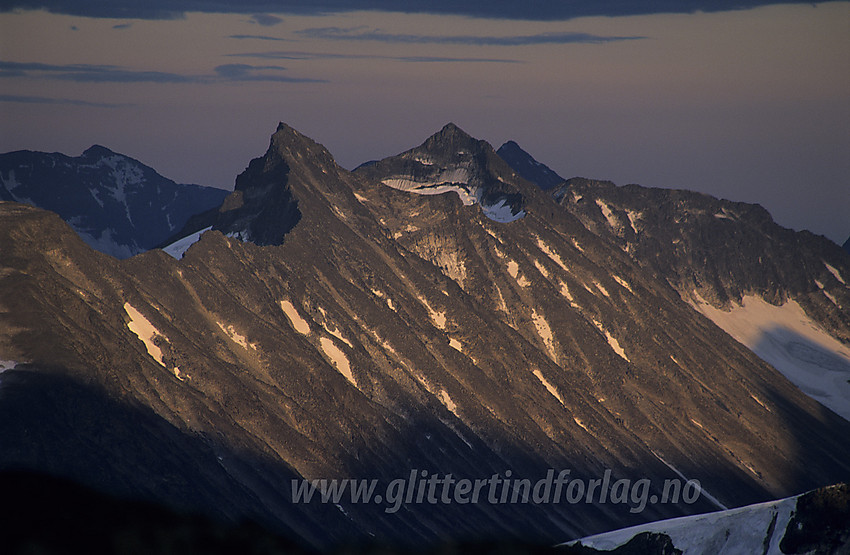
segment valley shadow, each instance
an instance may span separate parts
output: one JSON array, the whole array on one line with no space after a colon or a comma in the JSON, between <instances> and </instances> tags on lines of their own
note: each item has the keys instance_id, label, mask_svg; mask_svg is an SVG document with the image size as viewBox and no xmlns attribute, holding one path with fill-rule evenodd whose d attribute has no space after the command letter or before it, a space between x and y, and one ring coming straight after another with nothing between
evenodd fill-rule
<instances>
[{"instance_id":1,"label":"valley shadow","mask_svg":"<svg viewBox=\"0 0 850 555\"><path fill-rule=\"evenodd\" d=\"M25 547L35 539L53 546L82 545L91 553L132 551L141 544L146 552L190 552L299 553L316 549L352 552L463 552L546 553L553 544L590 534L664 518L716 510L705 498L693 504L648 505L643 512L633 512L636 503L586 503L484 502L466 504L453 502L429 502L426 490L403 503L352 501L348 492L337 502L322 502L318 493L311 502L293 503L293 490L303 477L280 460L223 444L221 440L175 427L151 409L110 397L97 386L85 384L54 371L19 368L2 373L0 392L0 536ZM546 477L550 468L572 470L572 476L586 480L602 477L602 468L582 454L571 460L551 461L506 442L490 447L471 433L466 438L434 415L422 410L410 415L405 427L344 461L349 475L323 478L364 478L377 480L376 494L385 494L393 479L409 482L411 471L444 477L486 479L494 475L536 481ZM850 453L848 446L835 450L836 441L827 434L850 434L850 426L830 413L820 420L778 397L771 400L798 436L800 447L799 467L813 470L793 476L791 488L812 489L846 471ZM659 461L636 461L633 476L617 475L612 478L677 477ZM753 501L768 500L767 494L753 489ZM723 479L721 470L706 469L707 473ZM740 482L739 477L729 476L731 487Z\"/></svg>"}]
</instances>

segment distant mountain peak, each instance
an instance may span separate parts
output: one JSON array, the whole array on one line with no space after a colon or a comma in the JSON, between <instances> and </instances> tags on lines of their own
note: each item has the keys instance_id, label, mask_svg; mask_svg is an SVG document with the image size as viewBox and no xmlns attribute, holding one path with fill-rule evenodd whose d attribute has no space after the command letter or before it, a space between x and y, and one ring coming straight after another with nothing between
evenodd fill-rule
<instances>
[{"instance_id":1,"label":"distant mountain peak","mask_svg":"<svg viewBox=\"0 0 850 555\"><path fill-rule=\"evenodd\" d=\"M550 189L564 182L562 177L545 165L533 158L529 153L524 150L513 140L509 140L500 147L496 152L506 162L518 173L527 180L538 185L541 189L546 190Z\"/></svg>"},{"instance_id":2,"label":"distant mountain peak","mask_svg":"<svg viewBox=\"0 0 850 555\"><path fill-rule=\"evenodd\" d=\"M85 157L94 157L106 155L116 155L117 153L106 147L98 144L95 144L85 150L82 154Z\"/></svg>"}]
</instances>

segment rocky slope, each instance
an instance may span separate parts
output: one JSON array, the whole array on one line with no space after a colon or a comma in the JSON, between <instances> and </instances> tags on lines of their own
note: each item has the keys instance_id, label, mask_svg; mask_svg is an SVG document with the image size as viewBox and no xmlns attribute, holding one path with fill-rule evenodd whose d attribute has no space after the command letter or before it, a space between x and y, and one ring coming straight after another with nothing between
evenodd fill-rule
<instances>
[{"instance_id":1,"label":"rocky slope","mask_svg":"<svg viewBox=\"0 0 850 555\"><path fill-rule=\"evenodd\" d=\"M469 538L512 539L549 543L651 520L774 499L839 481L850 472L850 423L829 412L680 299L677 292L510 169L489 146L450 125L414 150L348 173L321 146L281 124L264 156L251 164L218 214L235 213L232 237L208 230L178 260L157 249L120 262L90 249L54 214L13 203L0 203L0 393L0 468L23 467L59 474L93 486L186 507L203 507L217 519L251 518L315 546L366 540L417 545ZM292 503L292 478L374 478L385 484L415 471L473 479L508 475L538 480L550 469L570 469L572 478L651 479L651 493L659 495L664 480L699 479L705 490L695 503L652 503L636 512L632 503L409 503L390 513L386 503ZM492 218L492 206L509 207L512 222ZM446 194L419 194L425 182L447 187ZM403 181L418 184L401 191L391 186Z\"/></svg>"},{"instance_id":2,"label":"rocky slope","mask_svg":"<svg viewBox=\"0 0 850 555\"><path fill-rule=\"evenodd\" d=\"M49 210L58 214L75 229L91 247L119 258L125 258L158 246L184 226L190 216L220 205L228 192L215 188L178 184L160 175L151 168L133 159L100 146L94 145L77 158L57 153L22 151L0 154L0 200L21 202Z\"/></svg>"}]
</instances>

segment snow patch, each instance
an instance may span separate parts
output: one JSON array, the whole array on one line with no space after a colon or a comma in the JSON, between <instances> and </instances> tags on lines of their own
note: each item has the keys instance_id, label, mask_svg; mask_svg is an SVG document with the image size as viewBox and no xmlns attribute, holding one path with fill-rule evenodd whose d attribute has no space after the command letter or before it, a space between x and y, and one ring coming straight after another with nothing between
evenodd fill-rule
<instances>
[{"instance_id":1,"label":"snow patch","mask_svg":"<svg viewBox=\"0 0 850 555\"><path fill-rule=\"evenodd\" d=\"M550 359L557 363L553 337L551 328L545 318L532 309L532 319L538 334L541 338L546 349Z\"/></svg>"},{"instance_id":2,"label":"snow patch","mask_svg":"<svg viewBox=\"0 0 850 555\"><path fill-rule=\"evenodd\" d=\"M539 369L534 369L533 374L541 383L545 387L549 393L557 399L561 404L565 406L564 401L560 394L557 390L545 377Z\"/></svg>"},{"instance_id":3,"label":"snow patch","mask_svg":"<svg viewBox=\"0 0 850 555\"><path fill-rule=\"evenodd\" d=\"M595 320L593 320L594 325L604 334L612 350L621 357L628 362L630 362L630 360L616 338L612 336L608 330L604 328L602 324Z\"/></svg>"},{"instance_id":4,"label":"snow patch","mask_svg":"<svg viewBox=\"0 0 850 555\"><path fill-rule=\"evenodd\" d=\"M567 543L573 545L578 544L600 550L613 550L631 540L634 536L643 532L666 534L671 538L675 547L686 555L731 555L757 553L768 555L779 555L783 553L779 546L797 504L797 496L779 500L710 513L658 521L587 537Z\"/></svg>"},{"instance_id":5,"label":"snow patch","mask_svg":"<svg viewBox=\"0 0 850 555\"><path fill-rule=\"evenodd\" d=\"M585 426L581 420L576 417L572 418L576 424L586 431L586 432L591 433L589 429Z\"/></svg>"},{"instance_id":6,"label":"snow patch","mask_svg":"<svg viewBox=\"0 0 850 555\"><path fill-rule=\"evenodd\" d=\"M850 419L850 348L831 336L809 317L798 303L792 300L781 306L773 306L757 296L745 296L742 304L727 312L713 307L695 293L695 308L738 341L752 350L755 354L775 368L805 393L846 419Z\"/></svg>"},{"instance_id":7,"label":"snow patch","mask_svg":"<svg viewBox=\"0 0 850 555\"><path fill-rule=\"evenodd\" d=\"M606 297L610 298L610 295L607 290L598 282L594 281L594 284L597 289Z\"/></svg>"},{"instance_id":8,"label":"snow patch","mask_svg":"<svg viewBox=\"0 0 850 555\"><path fill-rule=\"evenodd\" d=\"M460 352L464 352L462 350L462 345L460 341L454 338L450 338L449 343L450 347Z\"/></svg>"},{"instance_id":9,"label":"snow patch","mask_svg":"<svg viewBox=\"0 0 850 555\"><path fill-rule=\"evenodd\" d=\"M631 293L634 294L634 292L630 286L625 280L620 277L616 275L612 275L613 279L619 284L626 289Z\"/></svg>"},{"instance_id":10,"label":"snow patch","mask_svg":"<svg viewBox=\"0 0 850 555\"><path fill-rule=\"evenodd\" d=\"M828 271L833 274L834 277L845 286L847 285L845 281L842 277L838 270L829 264L825 262L824 263L824 264Z\"/></svg>"},{"instance_id":11,"label":"snow patch","mask_svg":"<svg viewBox=\"0 0 850 555\"><path fill-rule=\"evenodd\" d=\"M507 266L508 271L511 276L515 279L517 279L518 275L519 266L518 265L515 261L511 260L509 260Z\"/></svg>"},{"instance_id":12,"label":"snow patch","mask_svg":"<svg viewBox=\"0 0 850 555\"><path fill-rule=\"evenodd\" d=\"M633 231L637 234L638 232L636 222L643 217L643 213L627 209L626 208L626 213L631 226Z\"/></svg>"},{"instance_id":13,"label":"snow patch","mask_svg":"<svg viewBox=\"0 0 850 555\"><path fill-rule=\"evenodd\" d=\"M308 323L298 312L292 303L288 300L281 300L280 305L291 325L296 331L302 335L308 335L310 332L310 327Z\"/></svg>"},{"instance_id":14,"label":"snow patch","mask_svg":"<svg viewBox=\"0 0 850 555\"><path fill-rule=\"evenodd\" d=\"M340 348L330 338L324 337L319 338L320 346L326 357L330 359L335 368L353 385L357 388L357 384L352 372L348 358Z\"/></svg>"},{"instance_id":15,"label":"snow patch","mask_svg":"<svg viewBox=\"0 0 850 555\"><path fill-rule=\"evenodd\" d=\"M538 248L563 269L567 272L569 270L559 255L552 249L542 240L538 237L536 237Z\"/></svg>"},{"instance_id":16,"label":"snow patch","mask_svg":"<svg viewBox=\"0 0 850 555\"><path fill-rule=\"evenodd\" d=\"M203 233L212 229L212 226L210 226L178 240L163 248L163 251L176 259L181 259L190 246L198 241Z\"/></svg>"},{"instance_id":17,"label":"snow patch","mask_svg":"<svg viewBox=\"0 0 850 555\"><path fill-rule=\"evenodd\" d=\"M545 278L549 278L549 272L545 268L538 260L534 260L533 263L536 268Z\"/></svg>"},{"instance_id":18,"label":"snow patch","mask_svg":"<svg viewBox=\"0 0 850 555\"><path fill-rule=\"evenodd\" d=\"M839 307L841 306L838 301L832 294L827 291L824 290L823 293L832 303Z\"/></svg>"},{"instance_id":19,"label":"snow patch","mask_svg":"<svg viewBox=\"0 0 850 555\"><path fill-rule=\"evenodd\" d=\"M599 208L611 227L615 228L615 229L619 227L619 223L616 217L608 205L603 201L597 198L596 203Z\"/></svg>"},{"instance_id":20,"label":"snow patch","mask_svg":"<svg viewBox=\"0 0 850 555\"><path fill-rule=\"evenodd\" d=\"M389 178L382 180L383 184L396 189L424 195L436 195L448 192L456 192L464 205L471 205L477 202L477 198L468 186L469 174L464 167L444 171L432 180L418 181L405 177Z\"/></svg>"},{"instance_id":21,"label":"snow patch","mask_svg":"<svg viewBox=\"0 0 850 555\"><path fill-rule=\"evenodd\" d=\"M245 349L249 349L249 345L253 349L257 349L253 344L249 344L244 336L238 333L235 329L233 325L228 325L226 326L220 322L216 322L221 329L231 340L239 345Z\"/></svg>"},{"instance_id":22,"label":"snow patch","mask_svg":"<svg viewBox=\"0 0 850 555\"><path fill-rule=\"evenodd\" d=\"M460 417L457 411L457 406L455 402L451 398L448 393L445 389L440 389L438 398L445 407L457 417L460 418Z\"/></svg>"},{"instance_id":23,"label":"snow patch","mask_svg":"<svg viewBox=\"0 0 850 555\"><path fill-rule=\"evenodd\" d=\"M515 213L513 207L509 204L508 204L506 199L502 199L497 204L491 205L487 205L481 204L482 210L486 217L494 221L501 223L510 223L518 220L524 217L526 214L524 210L520 210Z\"/></svg>"},{"instance_id":24,"label":"snow patch","mask_svg":"<svg viewBox=\"0 0 850 555\"><path fill-rule=\"evenodd\" d=\"M418 297L428 311L431 319L435 326L442 330L446 328L446 317L444 311L437 311L432 308L424 296L420 295Z\"/></svg>"},{"instance_id":25,"label":"snow patch","mask_svg":"<svg viewBox=\"0 0 850 555\"><path fill-rule=\"evenodd\" d=\"M149 320L129 303L129 302L125 302L123 307L130 319L127 325L128 329L135 334L142 341L146 348L148 355L156 362L164 368L166 367L160 347L156 345L154 341L156 337L163 337L167 343L168 340L151 324Z\"/></svg>"}]
</instances>

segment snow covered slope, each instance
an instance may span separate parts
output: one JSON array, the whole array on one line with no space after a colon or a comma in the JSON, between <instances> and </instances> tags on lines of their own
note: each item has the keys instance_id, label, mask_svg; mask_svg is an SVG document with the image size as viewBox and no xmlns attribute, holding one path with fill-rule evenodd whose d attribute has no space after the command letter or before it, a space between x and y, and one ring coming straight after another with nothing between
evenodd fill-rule
<instances>
[{"instance_id":1,"label":"snow covered slope","mask_svg":"<svg viewBox=\"0 0 850 555\"><path fill-rule=\"evenodd\" d=\"M726 311L714 307L700 299L694 304L696 308L734 338L751 349L761 358L773 366L804 392L846 419L850 420L850 348L835 339L810 318L796 301L791 300L780 306L771 305L758 296L745 296L741 305Z\"/></svg>"},{"instance_id":2,"label":"snow covered slope","mask_svg":"<svg viewBox=\"0 0 850 555\"><path fill-rule=\"evenodd\" d=\"M789 498L706 514L665 520L590 536L569 542L563 545L588 547L599 550L612 550L625 544L639 534L648 532L670 536L674 546L685 555L744 555L751 554L778 555L790 553L850 553L850 522L848 518L848 488L846 483ZM826 509L833 511L827 515Z\"/></svg>"}]
</instances>

